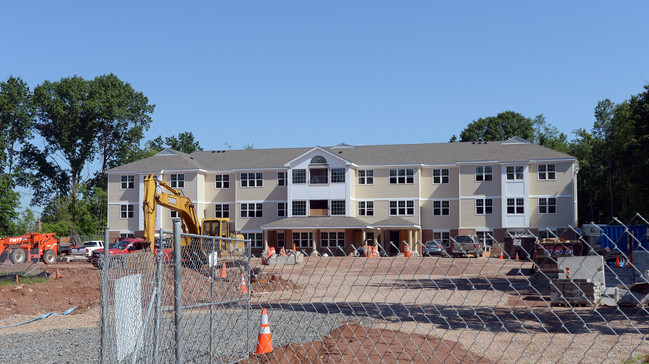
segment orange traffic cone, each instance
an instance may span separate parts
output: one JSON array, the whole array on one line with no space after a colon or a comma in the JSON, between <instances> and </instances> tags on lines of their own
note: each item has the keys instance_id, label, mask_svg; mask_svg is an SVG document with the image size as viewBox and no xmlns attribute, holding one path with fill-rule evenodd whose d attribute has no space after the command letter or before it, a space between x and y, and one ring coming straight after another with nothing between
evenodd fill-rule
<instances>
[{"instance_id":1,"label":"orange traffic cone","mask_svg":"<svg viewBox=\"0 0 649 364\"><path fill-rule=\"evenodd\" d=\"M220 274L220 278L225 279L227 279L227 276L226 265L224 261L223 263Z\"/></svg>"},{"instance_id":2,"label":"orange traffic cone","mask_svg":"<svg viewBox=\"0 0 649 364\"><path fill-rule=\"evenodd\" d=\"M256 354L268 353L273 351L272 343L272 339L269 325L268 320L267 310L263 307L261 317L259 334L258 335L258 343L256 349Z\"/></svg>"},{"instance_id":3,"label":"orange traffic cone","mask_svg":"<svg viewBox=\"0 0 649 364\"><path fill-rule=\"evenodd\" d=\"M515 260L519 260L519 256L517 251L515 254Z\"/></svg>"},{"instance_id":4,"label":"orange traffic cone","mask_svg":"<svg viewBox=\"0 0 649 364\"><path fill-rule=\"evenodd\" d=\"M628 264L627 266L628 268L632 268L632 258L633 257L629 256Z\"/></svg>"},{"instance_id":5,"label":"orange traffic cone","mask_svg":"<svg viewBox=\"0 0 649 364\"><path fill-rule=\"evenodd\" d=\"M616 258L615 267L620 267L620 262L619 255L616 255Z\"/></svg>"},{"instance_id":6,"label":"orange traffic cone","mask_svg":"<svg viewBox=\"0 0 649 364\"><path fill-rule=\"evenodd\" d=\"M56 275L55 277L56 279L60 279L61 278L58 267L56 270Z\"/></svg>"},{"instance_id":7,"label":"orange traffic cone","mask_svg":"<svg viewBox=\"0 0 649 364\"><path fill-rule=\"evenodd\" d=\"M245 294L249 294L248 293L246 282L243 273L241 275L241 283L240 285L241 293Z\"/></svg>"},{"instance_id":8,"label":"orange traffic cone","mask_svg":"<svg viewBox=\"0 0 649 364\"><path fill-rule=\"evenodd\" d=\"M499 259L505 259L503 257L503 253L501 249Z\"/></svg>"},{"instance_id":9,"label":"orange traffic cone","mask_svg":"<svg viewBox=\"0 0 649 364\"><path fill-rule=\"evenodd\" d=\"M293 251L296 252L296 246L294 242L293 245Z\"/></svg>"},{"instance_id":10,"label":"orange traffic cone","mask_svg":"<svg viewBox=\"0 0 649 364\"><path fill-rule=\"evenodd\" d=\"M570 268L568 267L566 267L566 279L570 279Z\"/></svg>"}]
</instances>

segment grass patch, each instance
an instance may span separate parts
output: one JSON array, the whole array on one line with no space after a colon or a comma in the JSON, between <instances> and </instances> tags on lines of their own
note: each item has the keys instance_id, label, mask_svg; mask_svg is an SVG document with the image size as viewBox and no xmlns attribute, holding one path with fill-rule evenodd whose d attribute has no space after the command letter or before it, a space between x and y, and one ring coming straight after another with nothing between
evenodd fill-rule
<instances>
[{"instance_id":1,"label":"grass patch","mask_svg":"<svg viewBox=\"0 0 649 364\"><path fill-rule=\"evenodd\" d=\"M28 276L22 276L18 275L18 284L31 284L44 282L48 280L48 278ZM5 275L0 277L0 287L7 286L16 285L16 275Z\"/></svg>"}]
</instances>

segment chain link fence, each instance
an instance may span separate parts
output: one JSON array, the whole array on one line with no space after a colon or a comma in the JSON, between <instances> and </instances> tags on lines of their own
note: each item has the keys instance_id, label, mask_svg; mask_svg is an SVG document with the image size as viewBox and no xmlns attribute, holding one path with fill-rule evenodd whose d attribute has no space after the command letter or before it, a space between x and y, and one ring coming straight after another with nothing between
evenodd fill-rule
<instances>
[{"instance_id":1,"label":"chain link fence","mask_svg":"<svg viewBox=\"0 0 649 364\"><path fill-rule=\"evenodd\" d=\"M390 247L377 246L378 254L343 254L343 248L330 248L308 256L298 251L277 249L277 255L227 261L224 270L221 259L210 266L210 250L205 248L216 239L175 235L176 249L182 264L148 253L129 254L125 259L110 258L105 283L102 355L103 363L140 362L263 362L292 362L549 363L645 363L649 361L649 253L645 220L637 215L638 224L589 225L573 235L579 238L565 240L548 230L543 239L528 232L493 242L492 254L464 251L453 238L448 249L436 250L422 244L404 255L386 256ZM266 308L274 351L255 355L260 336L260 314Z\"/></svg>"}]
</instances>

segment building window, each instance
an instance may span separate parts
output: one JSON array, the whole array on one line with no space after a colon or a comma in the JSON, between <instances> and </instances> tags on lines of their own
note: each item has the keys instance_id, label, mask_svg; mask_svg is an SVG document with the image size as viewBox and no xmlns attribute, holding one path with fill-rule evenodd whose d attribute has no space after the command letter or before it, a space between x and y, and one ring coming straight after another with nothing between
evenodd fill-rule
<instances>
[{"instance_id":1,"label":"building window","mask_svg":"<svg viewBox=\"0 0 649 364\"><path fill-rule=\"evenodd\" d=\"M448 216L450 213L450 201L446 200L447 201L433 201L433 214L436 216Z\"/></svg>"},{"instance_id":2,"label":"building window","mask_svg":"<svg viewBox=\"0 0 649 364\"><path fill-rule=\"evenodd\" d=\"M337 216L341 215L345 215L345 200L332 200L331 203L331 214L332 216L337 215Z\"/></svg>"},{"instance_id":3,"label":"building window","mask_svg":"<svg viewBox=\"0 0 649 364\"><path fill-rule=\"evenodd\" d=\"M365 242L371 244L375 243L374 242L374 233L372 232L366 232L365 237Z\"/></svg>"},{"instance_id":4,"label":"building window","mask_svg":"<svg viewBox=\"0 0 649 364\"><path fill-rule=\"evenodd\" d=\"M121 214L120 215L121 219L129 219L134 218L134 205L130 204L128 205L122 205L120 206L121 210Z\"/></svg>"},{"instance_id":5,"label":"building window","mask_svg":"<svg viewBox=\"0 0 649 364\"><path fill-rule=\"evenodd\" d=\"M538 238L542 240L545 239L557 238L557 231L555 230L549 229L551 230L545 229L541 229L543 230L539 230L538 234Z\"/></svg>"},{"instance_id":6,"label":"building window","mask_svg":"<svg viewBox=\"0 0 649 364\"><path fill-rule=\"evenodd\" d=\"M555 214L557 209L556 198L539 198L539 213L542 214Z\"/></svg>"},{"instance_id":7,"label":"building window","mask_svg":"<svg viewBox=\"0 0 649 364\"><path fill-rule=\"evenodd\" d=\"M476 213L478 215L491 215L493 212L493 200L491 199L476 199L475 201Z\"/></svg>"},{"instance_id":8,"label":"building window","mask_svg":"<svg viewBox=\"0 0 649 364\"><path fill-rule=\"evenodd\" d=\"M320 243L321 247L326 248L344 247L345 243L345 232L321 232L321 236Z\"/></svg>"},{"instance_id":9,"label":"building window","mask_svg":"<svg viewBox=\"0 0 649 364\"><path fill-rule=\"evenodd\" d=\"M407 201L402 200L398 201L389 201L389 216L410 216L414 215L414 201Z\"/></svg>"},{"instance_id":10,"label":"building window","mask_svg":"<svg viewBox=\"0 0 649 364\"><path fill-rule=\"evenodd\" d=\"M258 173L251 172L249 173L241 173L241 187L262 187L263 185L263 173Z\"/></svg>"},{"instance_id":11,"label":"building window","mask_svg":"<svg viewBox=\"0 0 649 364\"><path fill-rule=\"evenodd\" d=\"M449 183L449 169L433 169L433 183L436 184L445 184Z\"/></svg>"},{"instance_id":12,"label":"building window","mask_svg":"<svg viewBox=\"0 0 649 364\"><path fill-rule=\"evenodd\" d=\"M442 244L443 247L450 247L450 233L448 232L433 232L433 239L438 242Z\"/></svg>"},{"instance_id":13,"label":"building window","mask_svg":"<svg viewBox=\"0 0 649 364\"><path fill-rule=\"evenodd\" d=\"M553 164L540 164L542 165L538 165L538 179L541 180L555 180L555 165Z\"/></svg>"},{"instance_id":14,"label":"building window","mask_svg":"<svg viewBox=\"0 0 649 364\"><path fill-rule=\"evenodd\" d=\"M134 187L134 175L125 175L121 176L121 189L133 189Z\"/></svg>"},{"instance_id":15,"label":"building window","mask_svg":"<svg viewBox=\"0 0 649 364\"><path fill-rule=\"evenodd\" d=\"M410 184L414 183L414 169L390 169L389 176L390 174L389 181L390 184Z\"/></svg>"},{"instance_id":16,"label":"building window","mask_svg":"<svg viewBox=\"0 0 649 364\"><path fill-rule=\"evenodd\" d=\"M296 169L292 171L292 183L297 184L305 184L306 182L306 169Z\"/></svg>"},{"instance_id":17,"label":"building window","mask_svg":"<svg viewBox=\"0 0 649 364\"><path fill-rule=\"evenodd\" d=\"M178 217L178 213L176 211L172 210L170 212L170 217L172 218L176 218Z\"/></svg>"},{"instance_id":18,"label":"building window","mask_svg":"<svg viewBox=\"0 0 649 364\"><path fill-rule=\"evenodd\" d=\"M282 247L285 246L285 233L281 232L282 233L278 232L277 235L277 245L278 247Z\"/></svg>"},{"instance_id":19,"label":"building window","mask_svg":"<svg viewBox=\"0 0 649 364\"><path fill-rule=\"evenodd\" d=\"M220 218L229 218L229 204L216 204L215 207L215 217Z\"/></svg>"},{"instance_id":20,"label":"building window","mask_svg":"<svg viewBox=\"0 0 649 364\"><path fill-rule=\"evenodd\" d=\"M229 175L216 175L215 178L215 188L220 189L226 189L230 187L229 184Z\"/></svg>"},{"instance_id":21,"label":"building window","mask_svg":"<svg viewBox=\"0 0 649 364\"><path fill-rule=\"evenodd\" d=\"M292 204L292 215L295 216L306 216L306 201L293 201Z\"/></svg>"},{"instance_id":22,"label":"building window","mask_svg":"<svg viewBox=\"0 0 649 364\"><path fill-rule=\"evenodd\" d=\"M493 246L493 239L492 232L487 231L483 231L481 232L476 232L477 237L480 242L485 246Z\"/></svg>"},{"instance_id":23,"label":"building window","mask_svg":"<svg viewBox=\"0 0 649 364\"><path fill-rule=\"evenodd\" d=\"M250 240L251 248L263 248L263 233L244 233L242 234L245 240Z\"/></svg>"},{"instance_id":24,"label":"building window","mask_svg":"<svg viewBox=\"0 0 649 364\"><path fill-rule=\"evenodd\" d=\"M263 204L261 203L242 203L241 206L241 217L244 218L262 217L262 210Z\"/></svg>"},{"instance_id":25,"label":"building window","mask_svg":"<svg viewBox=\"0 0 649 364\"><path fill-rule=\"evenodd\" d=\"M506 168L507 180L523 180L524 178L524 166L507 166Z\"/></svg>"},{"instance_id":26,"label":"building window","mask_svg":"<svg viewBox=\"0 0 649 364\"><path fill-rule=\"evenodd\" d=\"M372 201L359 201L358 204L358 215L361 216L374 216L374 202Z\"/></svg>"},{"instance_id":27,"label":"building window","mask_svg":"<svg viewBox=\"0 0 649 364\"><path fill-rule=\"evenodd\" d=\"M292 236L293 236L293 242L296 246L298 248L311 248L313 245L313 233L311 232L294 232Z\"/></svg>"},{"instance_id":28,"label":"building window","mask_svg":"<svg viewBox=\"0 0 649 364\"><path fill-rule=\"evenodd\" d=\"M280 186L285 186L286 184L286 172L278 172L277 179L277 185Z\"/></svg>"},{"instance_id":29,"label":"building window","mask_svg":"<svg viewBox=\"0 0 649 364\"><path fill-rule=\"evenodd\" d=\"M184 174L171 174L170 181L170 183L171 187L176 188L184 188Z\"/></svg>"},{"instance_id":30,"label":"building window","mask_svg":"<svg viewBox=\"0 0 649 364\"><path fill-rule=\"evenodd\" d=\"M507 213L510 214L524 214L524 199L522 198L508 198L507 201Z\"/></svg>"},{"instance_id":31,"label":"building window","mask_svg":"<svg viewBox=\"0 0 649 364\"><path fill-rule=\"evenodd\" d=\"M358 170L358 184L369 185L373 184L373 170Z\"/></svg>"},{"instance_id":32,"label":"building window","mask_svg":"<svg viewBox=\"0 0 649 364\"><path fill-rule=\"evenodd\" d=\"M328 184L328 169L319 167L321 168L312 168L309 170L310 176L310 184Z\"/></svg>"},{"instance_id":33,"label":"building window","mask_svg":"<svg viewBox=\"0 0 649 364\"><path fill-rule=\"evenodd\" d=\"M491 166L476 166L475 169L475 181L477 182L488 181L492 181L493 175L493 167Z\"/></svg>"},{"instance_id":34,"label":"building window","mask_svg":"<svg viewBox=\"0 0 649 364\"><path fill-rule=\"evenodd\" d=\"M277 214L278 217L285 217L286 215L286 203L278 203L278 207Z\"/></svg>"},{"instance_id":35,"label":"building window","mask_svg":"<svg viewBox=\"0 0 649 364\"><path fill-rule=\"evenodd\" d=\"M345 181L345 169L343 168L332 168L331 171L331 182L334 183L344 183Z\"/></svg>"}]
</instances>

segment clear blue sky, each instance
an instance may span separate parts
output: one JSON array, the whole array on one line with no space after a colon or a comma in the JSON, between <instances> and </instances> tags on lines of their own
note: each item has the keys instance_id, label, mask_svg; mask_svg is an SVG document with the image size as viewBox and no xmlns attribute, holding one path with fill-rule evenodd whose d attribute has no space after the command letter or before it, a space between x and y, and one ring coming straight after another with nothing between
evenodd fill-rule
<instances>
[{"instance_id":1,"label":"clear blue sky","mask_svg":"<svg viewBox=\"0 0 649 364\"><path fill-rule=\"evenodd\" d=\"M511 109L529 117L544 113L548 122L570 135L575 128L592 128L594 105L606 97L618 103L640 92L649 79L649 1L543 1L470 1L444 2L422 1L213 1L194 2L136 1L26 1L4 1L0 7L3 41L0 47L0 81L13 74L25 80L32 88L46 80L54 81L77 74L87 79L110 72L145 94L156 107L146 139L191 131L205 149L225 149L226 142L236 150L250 143L256 148L298 147L319 145L445 142L473 120Z\"/></svg>"}]
</instances>

